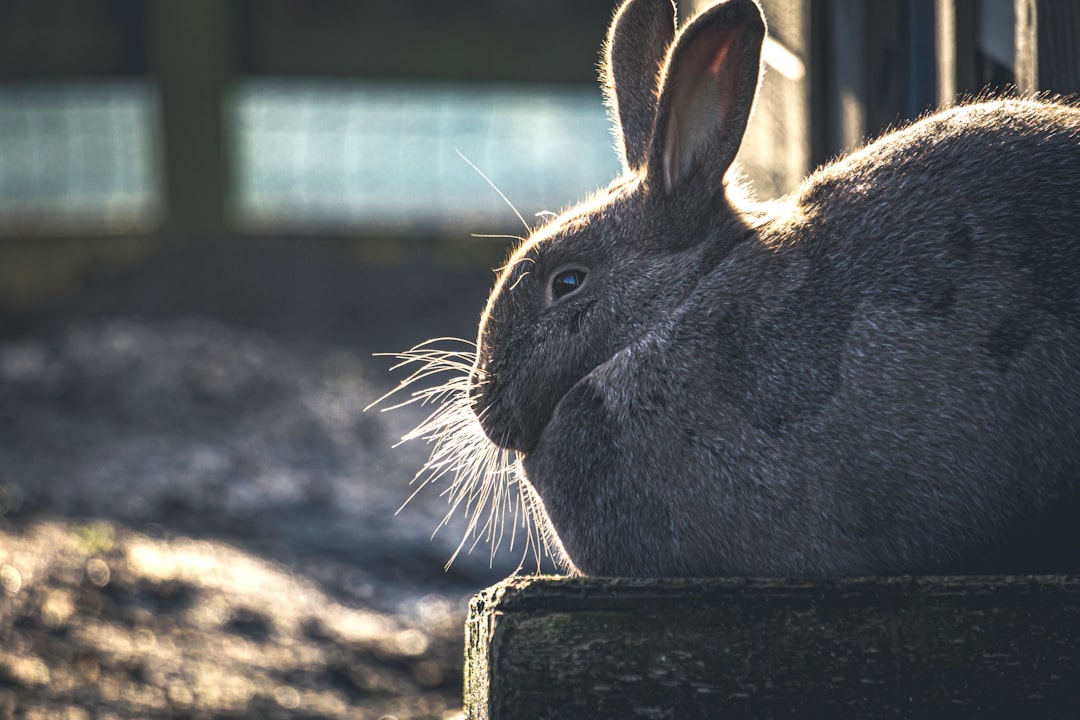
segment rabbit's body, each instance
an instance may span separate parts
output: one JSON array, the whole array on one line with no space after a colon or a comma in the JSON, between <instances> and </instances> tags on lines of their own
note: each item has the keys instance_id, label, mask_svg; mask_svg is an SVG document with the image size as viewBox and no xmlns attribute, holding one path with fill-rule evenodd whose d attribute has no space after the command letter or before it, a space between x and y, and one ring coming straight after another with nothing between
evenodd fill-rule
<instances>
[{"instance_id":1,"label":"rabbit's body","mask_svg":"<svg viewBox=\"0 0 1080 720\"><path fill-rule=\"evenodd\" d=\"M702 268L692 286L624 348L583 377L558 404L553 418L524 462L570 558L588 573L646 575L870 573L942 569L962 562L1012 529L1038 518L1080 479L1080 248L1080 203L1062 188L1080 188L1080 112L1032 104L996 103L962 108L923 122L812 176L799 191L758 215L717 208L728 219L716 236L743 240L711 258L708 239L666 262L672 268ZM988 189L985 165L966 161L967 145L985 140L1000 148L993 169L1012 181ZM1055 113L1072 122L1072 140L1044 121ZM1041 151L1060 172L1029 172ZM880 163L883 150L920 147L918 151ZM930 188L981 187L963 199Z\"/></svg>"},{"instance_id":2,"label":"rabbit's body","mask_svg":"<svg viewBox=\"0 0 1080 720\"><path fill-rule=\"evenodd\" d=\"M675 42L652 105L618 95L622 74L647 71L656 58L622 56L655 26L671 34L666 0L630 0L619 13L609 44L613 102L622 122L627 178L534 234L511 259L485 310L471 392L477 416L493 442L522 452L522 464L570 561L584 573L620 575L793 575L926 572L948 569L1043 569L1041 560L1080 566L1080 553L1065 548L1051 561L1043 553L1059 539L1045 518L1076 508L1080 455L1080 110L1047 102L999 101L953 109L918 122L816 172L791 196L762 206L745 203L722 181L739 143L757 83L762 24L750 0L725 2L697 20Z\"/></svg>"}]
</instances>

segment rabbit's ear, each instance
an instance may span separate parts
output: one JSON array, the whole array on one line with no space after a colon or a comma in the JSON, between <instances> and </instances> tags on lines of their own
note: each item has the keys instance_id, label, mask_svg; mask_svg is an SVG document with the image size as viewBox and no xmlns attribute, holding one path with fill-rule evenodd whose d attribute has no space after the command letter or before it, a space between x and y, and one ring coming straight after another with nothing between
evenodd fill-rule
<instances>
[{"instance_id":1,"label":"rabbit's ear","mask_svg":"<svg viewBox=\"0 0 1080 720\"><path fill-rule=\"evenodd\" d=\"M648 178L655 188L660 181L668 193L677 189L696 165L703 165L703 180L711 185L710 191L719 187L740 146L761 77L761 48L765 33L765 23L760 9L754 0L728 0L714 6L698 17L683 30L672 49L663 75L656 121L648 157Z\"/></svg>"},{"instance_id":2,"label":"rabbit's ear","mask_svg":"<svg viewBox=\"0 0 1080 720\"><path fill-rule=\"evenodd\" d=\"M616 145L625 171L635 170L643 166L649 148L656 110L660 72L675 33L676 13L672 0L627 0L617 12L611 24L605 46L601 80L605 98L615 129Z\"/></svg>"}]
</instances>

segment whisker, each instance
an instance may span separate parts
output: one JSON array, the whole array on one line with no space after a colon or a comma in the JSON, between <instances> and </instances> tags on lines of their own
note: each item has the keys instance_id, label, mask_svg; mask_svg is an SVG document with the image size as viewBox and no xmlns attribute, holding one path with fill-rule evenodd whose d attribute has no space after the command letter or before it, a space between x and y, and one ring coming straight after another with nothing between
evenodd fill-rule
<instances>
[{"instance_id":1,"label":"whisker","mask_svg":"<svg viewBox=\"0 0 1080 720\"><path fill-rule=\"evenodd\" d=\"M528 255L524 255L514 260L515 263L528 262L532 263L534 265L536 264L536 260ZM509 262L499 267L495 268L495 272L501 274L511 267L511 263Z\"/></svg>"},{"instance_id":2,"label":"whisker","mask_svg":"<svg viewBox=\"0 0 1080 720\"><path fill-rule=\"evenodd\" d=\"M433 536L449 524L456 513L463 513L466 527L447 563L447 569L463 551L470 553L483 542L489 546L489 562L493 563L499 549L506 543L510 552L521 543L523 552L514 573L521 572L528 558L533 556L538 571L544 557L554 557L551 531L535 491L525 478L519 454L492 443L485 434L469 397L470 376L473 372L476 343L452 338L438 338L420 344L405 352L379 354L397 360L394 370L408 370L408 375L390 391L371 404L368 409L378 406L384 411L411 405L433 408L420 423L402 437L398 444L420 439L430 446L428 459L409 483L414 487L397 512L403 509L426 488L450 479L438 494L446 499L449 508L434 530ZM447 380L428 387L427 381L444 374ZM458 344L469 350L447 349L446 344ZM492 410L488 407L481 410L481 415Z\"/></svg>"},{"instance_id":3,"label":"whisker","mask_svg":"<svg viewBox=\"0 0 1080 720\"><path fill-rule=\"evenodd\" d=\"M507 234L492 234L470 233L471 237L479 239L490 239L513 240L515 241L524 242L525 237Z\"/></svg>"},{"instance_id":4,"label":"whisker","mask_svg":"<svg viewBox=\"0 0 1080 720\"><path fill-rule=\"evenodd\" d=\"M526 230L526 234L531 234L532 230L521 214L513 204L493 182L473 163L459 150L455 150L456 154L484 179L495 192L499 195L515 214Z\"/></svg>"},{"instance_id":5,"label":"whisker","mask_svg":"<svg viewBox=\"0 0 1080 720\"><path fill-rule=\"evenodd\" d=\"M523 272L517 279L514 283L509 289L511 291L516 288L519 283L527 276L531 274L530 272Z\"/></svg>"}]
</instances>

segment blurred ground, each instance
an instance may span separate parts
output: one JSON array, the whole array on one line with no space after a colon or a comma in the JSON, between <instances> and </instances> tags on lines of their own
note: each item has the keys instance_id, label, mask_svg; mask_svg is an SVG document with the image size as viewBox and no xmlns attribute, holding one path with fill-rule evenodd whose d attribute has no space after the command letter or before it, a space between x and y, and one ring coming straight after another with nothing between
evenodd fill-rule
<instances>
[{"instance_id":1,"label":"blurred ground","mask_svg":"<svg viewBox=\"0 0 1080 720\"><path fill-rule=\"evenodd\" d=\"M395 384L387 360L371 353L401 350L432 336L471 337L492 278L490 270L419 261L380 265L360 264L341 245L239 242L190 254L164 253L129 272L93 277L78 294L44 308L0 316L0 717L356 717L439 718L460 708L462 631L467 596L515 570L522 548L500 551L492 562L483 547L442 571L463 533L459 522L430 538L446 508L437 492L425 492L395 517L426 452L422 445L390 446L422 418L419 410L363 413L363 408Z\"/></svg>"},{"instance_id":2,"label":"blurred ground","mask_svg":"<svg viewBox=\"0 0 1080 720\"><path fill-rule=\"evenodd\" d=\"M89 525L36 521L0 532L3 592L0 596L0 717L54 718L197 717L319 718L444 717L460 705L461 647L459 611L444 595L434 594L418 599L412 614L376 612L352 600L331 598L321 584L226 543L175 537L166 540L101 523Z\"/></svg>"}]
</instances>

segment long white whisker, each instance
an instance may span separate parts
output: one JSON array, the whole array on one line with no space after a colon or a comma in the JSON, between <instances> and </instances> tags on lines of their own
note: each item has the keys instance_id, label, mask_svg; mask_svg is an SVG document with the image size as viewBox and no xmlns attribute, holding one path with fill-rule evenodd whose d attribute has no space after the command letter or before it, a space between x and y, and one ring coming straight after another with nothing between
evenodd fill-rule
<instances>
[{"instance_id":1,"label":"long white whisker","mask_svg":"<svg viewBox=\"0 0 1080 720\"><path fill-rule=\"evenodd\" d=\"M465 529L448 562L448 568L463 550L470 552L482 542L490 546L489 561L493 563L497 552L509 535L508 549L514 550L520 531L524 539L523 553L515 572L520 572L529 556L534 556L539 571L544 556L553 556L549 526L542 519L542 510L534 491L525 479L518 454L489 442L468 397L475 356L476 343L450 338L440 338L422 343L405 352L381 355L398 360L393 369L410 371L403 381L368 407L382 406L383 411L408 405L431 406L431 412L413 429L404 435L398 444L412 440L422 440L430 446L429 458L409 483L415 486L397 513L426 488L449 477L449 483L438 493L447 500L448 509L432 535L447 525L458 510L465 515ZM444 373L449 376L444 382L428 386L428 381ZM453 350L445 348L446 343L461 343L468 350ZM391 406L385 406L392 398L397 398ZM491 411L487 406L480 414Z\"/></svg>"},{"instance_id":2,"label":"long white whisker","mask_svg":"<svg viewBox=\"0 0 1080 720\"><path fill-rule=\"evenodd\" d=\"M511 202L495 184L473 163L459 150L455 150L456 154L484 179L495 192L499 195L515 214L524 227L527 235L531 234L532 230L521 214Z\"/></svg>"},{"instance_id":3,"label":"long white whisker","mask_svg":"<svg viewBox=\"0 0 1080 720\"><path fill-rule=\"evenodd\" d=\"M470 233L470 237L481 239L492 239L511 240L523 242L524 237L507 234L492 234Z\"/></svg>"},{"instance_id":4,"label":"long white whisker","mask_svg":"<svg viewBox=\"0 0 1080 720\"><path fill-rule=\"evenodd\" d=\"M514 283L509 289L511 291L516 288L519 283L527 276L531 273L529 272L523 272L517 279Z\"/></svg>"}]
</instances>

